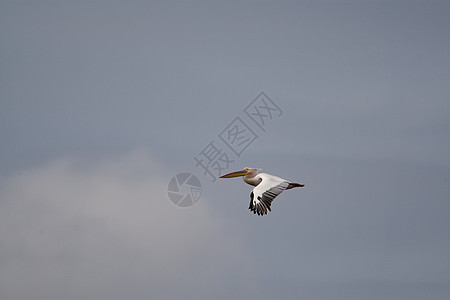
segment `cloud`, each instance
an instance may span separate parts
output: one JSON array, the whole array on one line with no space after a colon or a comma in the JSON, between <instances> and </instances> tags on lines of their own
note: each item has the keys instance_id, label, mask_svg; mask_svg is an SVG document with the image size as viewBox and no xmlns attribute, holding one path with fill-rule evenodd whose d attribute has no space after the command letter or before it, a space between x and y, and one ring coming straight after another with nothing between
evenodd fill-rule
<instances>
[{"instance_id":1,"label":"cloud","mask_svg":"<svg viewBox=\"0 0 450 300\"><path fill-rule=\"evenodd\" d=\"M18 175L2 178L0 186L0 240L2 247L0 254L0 294L2 299L153 299L178 298L188 295L197 298L209 298L222 289L222 281L234 275L238 283L240 276L251 277L250 265L243 260L246 247L242 237L228 234L219 221L212 218L205 200L190 209L181 209L171 204L167 197L166 190L169 176L162 166L155 162L146 151L140 150L118 157L113 157L89 164L84 161L71 158L56 160L44 166L24 170ZM239 274L230 271L233 267L239 269Z\"/></svg>"}]
</instances>

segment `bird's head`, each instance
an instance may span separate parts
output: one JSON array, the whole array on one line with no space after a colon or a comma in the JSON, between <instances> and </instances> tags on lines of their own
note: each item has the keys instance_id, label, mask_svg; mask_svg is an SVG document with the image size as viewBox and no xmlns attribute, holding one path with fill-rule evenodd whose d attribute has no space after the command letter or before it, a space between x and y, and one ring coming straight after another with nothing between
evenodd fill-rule
<instances>
[{"instance_id":1,"label":"bird's head","mask_svg":"<svg viewBox=\"0 0 450 300\"><path fill-rule=\"evenodd\" d=\"M219 177L222 178L230 178L242 176L251 175L255 175L262 169L255 168L251 168L245 167L243 170L237 171L227 174Z\"/></svg>"}]
</instances>

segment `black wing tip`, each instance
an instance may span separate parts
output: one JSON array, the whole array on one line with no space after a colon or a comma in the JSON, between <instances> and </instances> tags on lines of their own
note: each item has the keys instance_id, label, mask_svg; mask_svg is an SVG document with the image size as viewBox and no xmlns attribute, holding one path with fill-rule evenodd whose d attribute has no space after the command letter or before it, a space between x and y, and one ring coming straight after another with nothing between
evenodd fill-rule
<instances>
[{"instance_id":1,"label":"black wing tip","mask_svg":"<svg viewBox=\"0 0 450 300\"><path fill-rule=\"evenodd\" d=\"M258 215L259 216L263 216L268 214L269 213L267 212L272 210L270 210L270 208L267 210L263 210L265 209L257 207L253 207L248 209L253 212L253 213Z\"/></svg>"}]
</instances>

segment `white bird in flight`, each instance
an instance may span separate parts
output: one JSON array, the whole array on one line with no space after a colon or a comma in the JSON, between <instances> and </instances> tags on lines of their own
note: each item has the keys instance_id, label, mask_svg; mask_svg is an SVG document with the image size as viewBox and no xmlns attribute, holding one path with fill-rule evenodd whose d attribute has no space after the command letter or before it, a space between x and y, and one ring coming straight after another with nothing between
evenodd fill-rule
<instances>
[{"instance_id":1,"label":"white bird in flight","mask_svg":"<svg viewBox=\"0 0 450 300\"><path fill-rule=\"evenodd\" d=\"M257 173L262 169L250 168L245 167L244 170L233 172L219 177L222 178L231 178L241 176L243 176L243 181L250 185L255 186L250 195L250 202L249 209L255 214L264 215L271 211L271 204L274 198L285 190L297 187L304 187L304 184L294 183L288 181L282 178L264 173Z\"/></svg>"}]
</instances>

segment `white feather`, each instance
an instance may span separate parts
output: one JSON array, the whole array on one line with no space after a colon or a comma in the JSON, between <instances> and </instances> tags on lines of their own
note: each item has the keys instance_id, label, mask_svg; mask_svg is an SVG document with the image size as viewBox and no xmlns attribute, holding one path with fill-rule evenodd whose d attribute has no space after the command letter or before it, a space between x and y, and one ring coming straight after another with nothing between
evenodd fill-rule
<instances>
[{"instance_id":1,"label":"white feather","mask_svg":"<svg viewBox=\"0 0 450 300\"><path fill-rule=\"evenodd\" d=\"M261 215L267 214L271 210L270 206L274 198L277 196L289 186L289 182L279 177L264 173L255 175L255 177L261 179L261 181L252 191L253 196L250 203L249 208L251 210L256 214Z\"/></svg>"}]
</instances>

